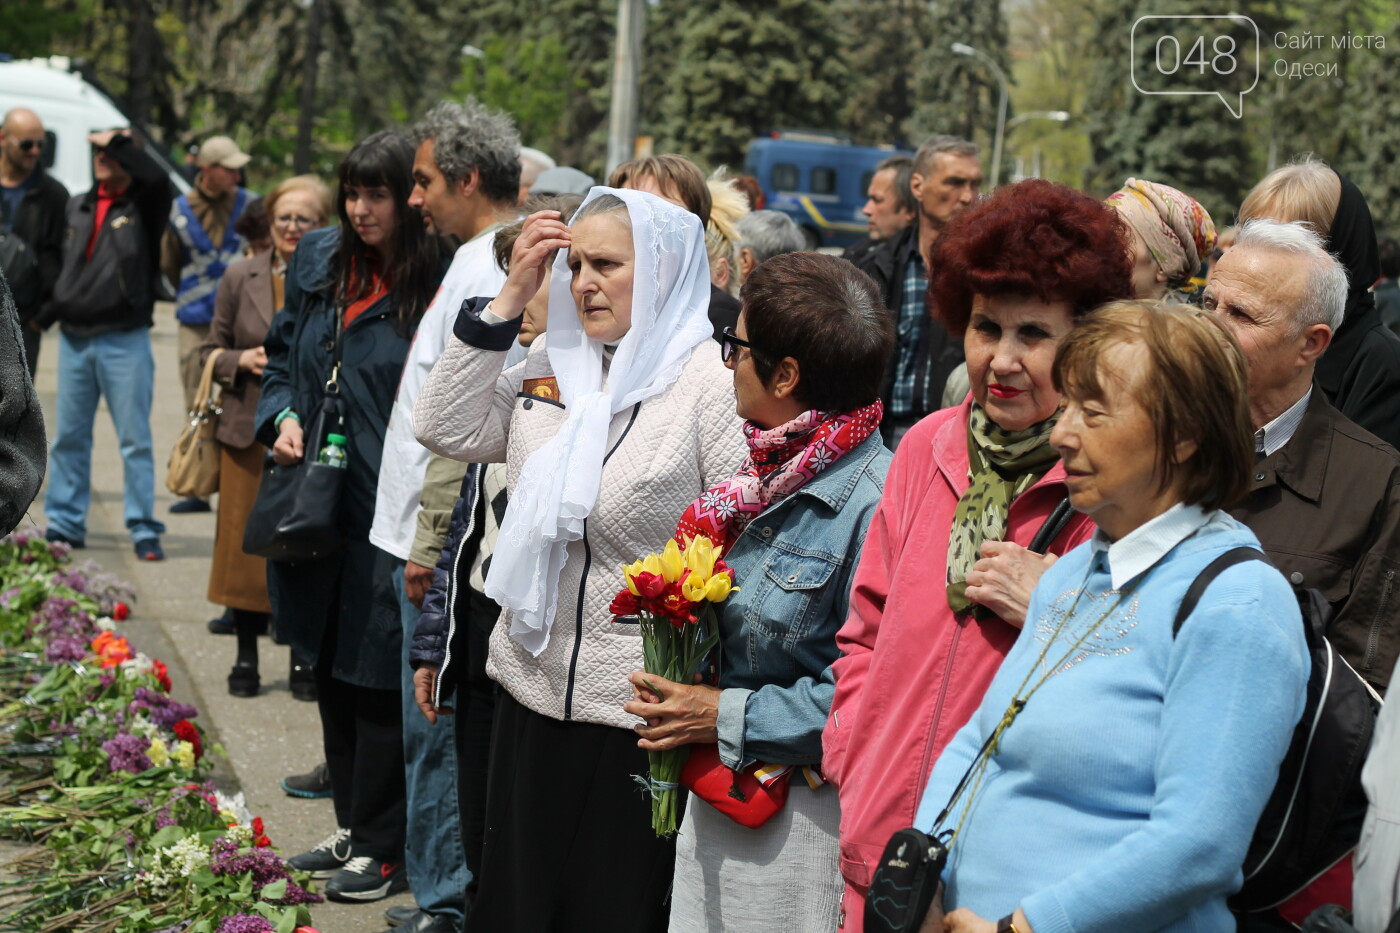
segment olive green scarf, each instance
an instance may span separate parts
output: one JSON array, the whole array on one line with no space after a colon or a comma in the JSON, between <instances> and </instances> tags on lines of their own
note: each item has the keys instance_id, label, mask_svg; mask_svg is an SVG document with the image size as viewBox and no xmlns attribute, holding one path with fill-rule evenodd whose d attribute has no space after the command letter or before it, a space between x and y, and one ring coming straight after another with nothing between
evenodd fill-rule
<instances>
[{"instance_id":1,"label":"olive green scarf","mask_svg":"<svg viewBox=\"0 0 1400 933\"><path fill-rule=\"evenodd\" d=\"M1038 481L1058 459L1058 452L1048 443L1056 416L1020 431L1005 431L993 422L975 401L968 420L969 487L959 500L951 529L947 565L947 597L950 608L959 613L973 607L965 595L966 577L978 559L983 542L1002 540L1006 533L1010 503L1019 495Z\"/></svg>"}]
</instances>

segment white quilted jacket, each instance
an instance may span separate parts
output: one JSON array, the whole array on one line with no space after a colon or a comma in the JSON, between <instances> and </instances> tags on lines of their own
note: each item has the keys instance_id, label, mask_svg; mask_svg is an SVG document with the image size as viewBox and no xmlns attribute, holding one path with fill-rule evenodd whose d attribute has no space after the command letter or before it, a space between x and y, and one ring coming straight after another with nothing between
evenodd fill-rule
<instances>
[{"instance_id":1,"label":"white quilted jacket","mask_svg":"<svg viewBox=\"0 0 1400 933\"><path fill-rule=\"evenodd\" d=\"M721 364L718 346L708 339L694 350L678 379L664 392L613 416L598 502L587 521L585 538L569 545L558 588L559 600L548 646L535 658L509 638L509 619L498 620L490 641L488 673L526 707L548 717L630 728L639 721L620 709L632 694L626 676L643 665L638 627L614 622L607 608L623 582L621 566L665 545L684 509L708 487L736 470L745 454L745 446L733 394L731 373ZM525 381L552 377L543 336L534 343L526 360L502 373L506 353L479 349L453 337L421 392L414 410L414 429L421 443L443 455L468 462L506 462L508 490L515 488L523 462L555 433L567 414L558 401L522 393Z\"/></svg>"}]
</instances>

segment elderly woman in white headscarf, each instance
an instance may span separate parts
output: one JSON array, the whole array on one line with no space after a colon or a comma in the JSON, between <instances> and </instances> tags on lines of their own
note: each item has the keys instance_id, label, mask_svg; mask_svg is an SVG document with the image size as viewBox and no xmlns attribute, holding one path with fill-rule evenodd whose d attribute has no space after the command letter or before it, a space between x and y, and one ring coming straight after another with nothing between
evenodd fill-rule
<instances>
[{"instance_id":1,"label":"elderly woman in white headscarf","mask_svg":"<svg viewBox=\"0 0 1400 933\"><path fill-rule=\"evenodd\" d=\"M674 533L676 516L742 459L743 442L728 375L710 338L708 266L702 225L689 212L643 192L596 187L567 227L551 210L529 216L512 253L509 277L499 296L465 303L452 341L420 394L413 419L420 442L443 455L471 462L506 462L509 499L486 580L486 593L503 607L490 642L488 673L504 687L494 727L482 872L467 926L499 933L606 928L619 933L665 930L675 843L652 834L649 807L630 776L647 772L647 761L632 730L640 721L621 710L631 693L626 676L643 664L638 627L612 618L607 608L622 583L620 566L661 547ZM548 328L522 363L503 369L525 306L549 274Z\"/></svg>"},{"instance_id":2,"label":"elderly woman in white headscarf","mask_svg":"<svg viewBox=\"0 0 1400 933\"><path fill-rule=\"evenodd\" d=\"M1187 301L1190 281L1196 275L1216 244L1217 232L1211 217L1200 203L1177 189L1155 182L1129 178L1119 190L1108 197L1106 203L1118 212L1132 244L1134 298Z\"/></svg>"}]
</instances>

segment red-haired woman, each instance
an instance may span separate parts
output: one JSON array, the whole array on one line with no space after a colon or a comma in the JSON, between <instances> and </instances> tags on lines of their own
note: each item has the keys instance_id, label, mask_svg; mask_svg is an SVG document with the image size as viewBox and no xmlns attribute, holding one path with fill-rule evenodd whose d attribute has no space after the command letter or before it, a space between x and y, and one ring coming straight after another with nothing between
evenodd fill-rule
<instances>
[{"instance_id":1,"label":"red-haired woman","mask_svg":"<svg viewBox=\"0 0 1400 933\"><path fill-rule=\"evenodd\" d=\"M1049 441L1060 399L1050 376L1056 349L1080 317L1108 300L1132 297L1130 254L1116 213L1092 197L1049 182L1031 180L1003 188L955 221L934 246L930 300L950 333L963 335L972 394L959 406L933 413L910 429L897 451L854 578L848 620L836 638L843 655L833 666L837 685L824 737L823 773L840 789L844 933L863 929L864 895L879 855L893 833L913 823L921 792L941 750L970 717L1019 632L1030 591L1053 556L1039 557L1026 548L1067 495L1063 470ZM1093 525L1076 512L1050 543L1049 554L1059 554L1090 537Z\"/></svg>"}]
</instances>

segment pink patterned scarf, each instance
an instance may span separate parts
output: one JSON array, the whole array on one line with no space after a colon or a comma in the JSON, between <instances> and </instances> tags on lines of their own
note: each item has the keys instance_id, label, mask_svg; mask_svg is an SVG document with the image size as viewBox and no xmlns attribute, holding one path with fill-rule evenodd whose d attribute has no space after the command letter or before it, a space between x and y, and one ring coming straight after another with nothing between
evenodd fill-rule
<instances>
[{"instance_id":1,"label":"pink patterned scarf","mask_svg":"<svg viewBox=\"0 0 1400 933\"><path fill-rule=\"evenodd\" d=\"M677 525L676 538L681 544L687 536L705 535L727 551L748 524L769 506L796 491L877 431L883 414L883 403L878 399L871 404L847 413L827 414L812 410L777 428L763 429L748 421L743 427L750 453L735 474L710 488L687 508Z\"/></svg>"}]
</instances>

